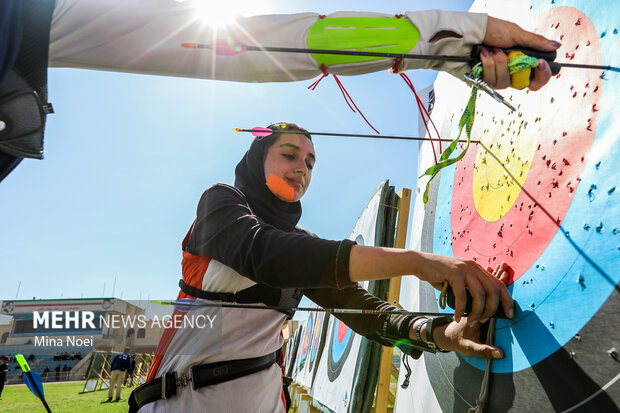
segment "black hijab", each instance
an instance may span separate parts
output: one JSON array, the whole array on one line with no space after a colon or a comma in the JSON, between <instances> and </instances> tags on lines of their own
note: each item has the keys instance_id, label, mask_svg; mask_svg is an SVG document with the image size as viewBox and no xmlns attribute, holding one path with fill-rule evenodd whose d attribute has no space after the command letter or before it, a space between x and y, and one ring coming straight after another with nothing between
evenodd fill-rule
<instances>
[{"instance_id":1,"label":"black hijab","mask_svg":"<svg viewBox=\"0 0 620 413\"><path fill-rule=\"evenodd\" d=\"M299 201L288 203L276 197L266 185L264 167L264 160L268 149L280 135L275 133L266 137L258 137L254 139L250 147L235 169L235 181L234 186L242 191L246 197L250 207L255 214L267 223L285 231L290 231L297 225L302 213L302 207Z\"/></svg>"}]
</instances>

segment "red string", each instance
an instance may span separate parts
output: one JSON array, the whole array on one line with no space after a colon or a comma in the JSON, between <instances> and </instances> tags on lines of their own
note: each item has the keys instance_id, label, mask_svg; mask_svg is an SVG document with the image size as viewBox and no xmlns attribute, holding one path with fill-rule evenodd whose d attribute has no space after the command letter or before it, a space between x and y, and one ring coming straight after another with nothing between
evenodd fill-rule
<instances>
[{"instance_id":1,"label":"red string","mask_svg":"<svg viewBox=\"0 0 620 413\"><path fill-rule=\"evenodd\" d=\"M392 69L391 68L392 73L398 73L402 76L401 77L414 93L420 114L429 137L431 144L435 161L437 164L437 157L435 149L433 142L432 136L428 127L427 118L431 121L436 132L437 139L439 140L440 150L441 152L441 142L439 134L436 128L417 93L414 87L412 82L404 73L399 73L400 67L402 62L402 58L396 58L394 62Z\"/></svg>"},{"instance_id":2,"label":"red string","mask_svg":"<svg viewBox=\"0 0 620 413\"><path fill-rule=\"evenodd\" d=\"M401 77L406 78L409 82L410 84L419 106L421 110L426 116L426 117L431 123L435 132L436 136L439 141L439 145L440 151L442 151L442 145L441 140L439 140L440 136L440 135L430 115L426 109L423 102L422 101L419 97L410 79L403 73L401 73Z\"/></svg>"},{"instance_id":3,"label":"red string","mask_svg":"<svg viewBox=\"0 0 620 413\"><path fill-rule=\"evenodd\" d=\"M399 68L401 64L403 59L402 58L398 58L394 60L394 62L393 66L391 69L392 73L397 73L399 72Z\"/></svg>"},{"instance_id":4,"label":"red string","mask_svg":"<svg viewBox=\"0 0 620 413\"><path fill-rule=\"evenodd\" d=\"M412 82L405 73L399 73L399 68L403 60L399 58L400 59L395 59L394 64L391 70L394 73L398 73L408 86L413 91L420 114L432 145L433 153L436 164L437 162L437 157L433 141L432 135L428 127L428 121L429 119L435 131L437 139L439 143L439 149L442 153L442 146L440 136L436 127L430 116L423 103L419 97Z\"/></svg>"},{"instance_id":5,"label":"red string","mask_svg":"<svg viewBox=\"0 0 620 413\"><path fill-rule=\"evenodd\" d=\"M439 143L439 149L441 154L442 148L440 136L432 120L423 103L417 94L412 82L405 73L400 73L401 77L413 92L415 96L417 105L419 110L431 143L433 142L432 134L428 126L428 121L430 121L435 131L435 135ZM432 145L435 161L437 164L437 157L435 152L434 145Z\"/></svg>"},{"instance_id":6,"label":"red string","mask_svg":"<svg viewBox=\"0 0 620 413\"><path fill-rule=\"evenodd\" d=\"M350 97L344 88L344 87L337 76L335 75L334 74L334 78L347 104L354 113L356 113L356 111L354 107L354 103L353 106L350 102Z\"/></svg>"},{"instance_id":7,"label":"red string","mask_svg":"<svg viewBox=\"0 0 620 413\"><path fill-rule=\"evenodd\" d=\"M430 122L435 132L435 135L439 143L439 148L440 152L443 152L442 147L442 143L440 135L433 121L424 104L417 94L417 93L412 83L411 83L414 94L421 110L425 113L427 118ZM403 73L402 72L401 77L405 77L407 76Z\"/></svg>"},{"instance_id":8,"label":"red string","mask_svg":"<svg viewBox=\"0 0 620 413\"><path fill-rule=\"evenodd\" d=\"M360 115L371 128L378 134L380 134L380 132L370 123L357 106L340 81L338 77L334 74L334 78L337 83L343 94L343 97L345 97L345 101L347 101L347 96L350 101L351 104L347 103L354 113L355 111L351 105L352 104Z\"/></svg>"},{"instance_id":9,"label":"red string","mask_svg":"<svg viewBox=\"0 0 620 413\"><path fill-rule=\"evenodd\" d=\"M320 67L319 67L322 72L323 73L321 77L311 84L311 85L306 89L315 90L321 80L328 76L329 74L327 71L327 67L323 64L322 63Z\"/></svg>"},{"instance_id":10,"label":"red string","mask_svg":"<svg viewBox=\"0 0 620 413\"><path fill-rule=\"evenodd\" d=\"M354 113L357 111L360 115L371 128L378 134L380 133L367 119L360 110L355 103L343 85L338 77L334 74L333 76L343 96L345 101L350 108ZM319 67L322 72L322 76L310 85L307 89L315 90L321 80L328 76L327 67L323 64Z\"/></svg>"}]
</instances>

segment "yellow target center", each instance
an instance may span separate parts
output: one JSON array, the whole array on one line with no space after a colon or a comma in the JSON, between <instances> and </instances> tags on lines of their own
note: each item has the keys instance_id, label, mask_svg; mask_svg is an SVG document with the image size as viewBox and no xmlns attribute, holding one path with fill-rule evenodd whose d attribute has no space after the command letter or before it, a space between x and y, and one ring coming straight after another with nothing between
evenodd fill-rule
<instances>
[{"instance_id":1,"label":"yellow target center","mask_svg":"<svg viewBox=\"0 0 620 413\"><path fill-rule=\"evenodd\" d=\"M517 198L526 179L532 163L532 158L536 149L537 137L541 133L538 124L541 118L535 118L533 126L531 120L526 121L522 113L517 111L512 113L508 116L494 116L491 121L487 123L480 139L483 145L479 145L474 167L473 178L473 198L476 209L480 216L487 222L494 222L499 220L510 210Z\"/></svg>"}]
</instances>

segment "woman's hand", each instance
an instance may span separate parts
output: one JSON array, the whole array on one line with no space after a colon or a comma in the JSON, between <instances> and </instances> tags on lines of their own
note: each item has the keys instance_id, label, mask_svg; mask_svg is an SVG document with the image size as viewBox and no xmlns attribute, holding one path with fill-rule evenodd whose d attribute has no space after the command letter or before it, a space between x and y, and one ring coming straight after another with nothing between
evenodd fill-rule
<instances>
[{"instance_id":1,"label":"woman's hand","mask_svg":"<svg viewBox=\"0 0 620 413\"><path fill-rule=\"evenodd\" d=\"M443 326L439 326L433 329L433 337L436 344L444 350L455 351L465 356L499 359L504 357L502 350L494 346L480 343L480 333L481 325L477 322L472 328L467 322L467 318L465 317L458 322L455 321Z\"/></svg>"},{"instance_id":2,"label":"woman's hand","mask_svg":"<svg viewBox=\"0 0 620 413\"><path fill-rule=\"evenodd\" d=\"M490 268L486 271L478 264L473 261L427 253L422 253L425 258L425 262L419 274L419 278L430 283L440 291L445 281L452 287L455 297L455 319L458 323L465 311L467 300L467 290L473 298L472 308L467 318L469 325L473 327L478 322L486 322L497 310L500 301L507 316L512 319L513 313L513 302L505 284L509 277L507 264L501 263L493 272Z\"/></svg>"},{"instance_id":3,"label":"woman's hand","mask_svg":"<svg viewBox=\"0 0 620 413\"><path fill-rule=\"evenodd\" d=\"M442 349L451 351L455 351L465 356L499 359L504 357L502 350L495 346L480 343L480 334L481 324L477 322L470 324L468 318L470 317L463 317L458 321L454 321L442 326L438 326L433 329L433 340ZM487 272L492 273L492 277L505 285L509 280L508 266L502 263L493 270L488 266ZM411 327L410 338L415 339L415 332L417 325L423 320L420 320ZM421 331L421 337L426 343L426 324Z\"/></svg>"},{"instance_id":4,"label":"woman's hand","mask_svg":"<svg viewBox=\"0 0 620 413\"><path fill-rule=\"evenodd\" d=\"M472 327L467 322L467 318L463 317L459 322L454 321L442 326L438 326L433 329L433 339L436 345L445 350L457 352L465 356L469 356L498 359L503 358L503 352L497 347L490 345L480 343L480 336L481 324L477 323ZM413 325L410 332L410 339L417 340L415 330L420 321ZM426 325L422 327L421 336L423 342L426 342Z\"/></svg>"},{"instance_id":5,"label":"woman's hand","mask_svg":"<svg viewBox=\"0 0 620 413\"><path fill-rule=\"evenodd\" d=\"M349 259L349 277L352 282L366 281L382 279L405 275L415 275L422 280L429 282L437 289L441 289L445 280L451 286L455 296L455 318L458 322L465 311L468 291L473 298L472 308L467 319L472 325L479 320L485 321L495 313L500 301L507 316L512 318L512 299L504 283L490 273L484 270L474 261L404 249L356 245L352 247ZM509 278L505 273L507 266L503 265L498 267L500 272L500 277Z\"/></svg>"},{"instance_id":6,"label":"woman's hand","mask_svg":"<svg viewBox=\"0 0 620 413\"><path fill-rule=\"evenodd\" d=\"M516 24L489 16L487 22L487 29L483 43L494 48L490 51L483 51L480 56L483 67L483 79L487 84L495 89L503 89L511 86L511 78L507 67L508 60L507 55L499 48L508 48L514 46L519 46L544 51L554 51L562 45L558 42L548 39L543 36L524 30ZM549 65L543 59L539 59L539 66L533 69L534 76L530 83L528 88L534 91L543 87L551 77L551 71Z\"/></svg>"}]
</instances>

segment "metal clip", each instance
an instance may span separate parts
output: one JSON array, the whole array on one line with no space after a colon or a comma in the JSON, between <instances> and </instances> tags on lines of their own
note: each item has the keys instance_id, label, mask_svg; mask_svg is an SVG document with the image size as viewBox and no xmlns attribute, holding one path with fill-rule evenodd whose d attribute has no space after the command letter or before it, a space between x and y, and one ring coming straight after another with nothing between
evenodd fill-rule
<instances>
[{"instance_id":1,"label":"metal clip","mask_svg":"<svg viewBox=\"0 0 620 413\"><path fill-rule=\"evenodd\" d=\"M184 374L180 377L176 378L176 383L177 387L186 387L192 380L192 378L187 376L187 375Z\"/></svg>"},{"instance_id":2,"label":"metal clip","mask_svg":"<svg viewBox=\"0 0 620 413\"><path fill-rule=\"evenodd\" d=\"M495 100L503 104L513 111L516 111L516 108L509 103L497 92L481 79L476 78L469 74L465 74L464 79L467 84L480 90L486 93L490 96Z\"/></svg>"},{"instance_id":3,"label":"metal clip","mask_svg":"<svg viewBox=\"0 0 620 413\"><path fill-rule=\"evenodd\" d=\"M161 377L161 399L167 400L167 391L166 393L167 387L167 378L168 374L174 374L175 376L174 376L176 379L176 374L174 372L172 373L166 373L162 376Z\"/></svg>"}]
</instances>

